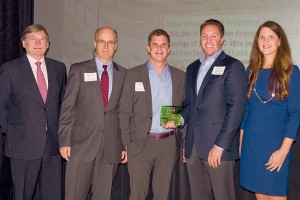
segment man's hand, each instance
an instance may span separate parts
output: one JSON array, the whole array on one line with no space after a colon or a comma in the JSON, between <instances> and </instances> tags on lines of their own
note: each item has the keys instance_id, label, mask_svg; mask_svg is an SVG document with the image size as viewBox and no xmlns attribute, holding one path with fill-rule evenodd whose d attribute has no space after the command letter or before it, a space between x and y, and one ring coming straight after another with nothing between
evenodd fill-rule
<instances>
[{"instance_id":1,"label":"man's hand","mask_svg":"<svg viewBox=\"0 0 300 200\"><path fill-rule=\"evenodd\" d=\"M221 165L221 159L223 151L223 150L215 146L210 150L210 151L208 155L208 163L211 167L216 168Z\"/></svg>"},{"instance_id":2,"label":"man's hand","mask_svg":"<svg viewBox=\"0 0 300 200\"><path fill-rule=\"evenodd\" d=\"M60 149L60 153L63 158L68 161L69 161L69 159L71 156L71 147L61 147Z\"/></svg>"},{"instance_id":3,"label":"man's hand","mask_svg":"<svg viewBox=\"0 0 300 200\"><path fill-rule=\"evenodd\" d=\"M173 129L178 127L176 126L174 121L168 121L167 123L162 125L163 128L168 129Z\"/></svg>"},{"instance_id":4,"label":"man's hand","mask_svg":"<svg viewBox=\"0 0 300 200\"><path fill-rule=\"evenodd\" d=\"M123 164L127 163L128 159L127 158L127 147L126 150L122 151L122 157L121 164Z\"/></svg>"}]
</instances>

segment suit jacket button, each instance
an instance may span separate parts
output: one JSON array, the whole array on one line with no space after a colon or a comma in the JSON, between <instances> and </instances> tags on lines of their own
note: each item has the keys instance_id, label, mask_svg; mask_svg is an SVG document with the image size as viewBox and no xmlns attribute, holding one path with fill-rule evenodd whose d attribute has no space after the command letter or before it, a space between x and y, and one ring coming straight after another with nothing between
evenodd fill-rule
<instances>
[{"instance_id":1,"label":"suit jacket button","mask_svg":"<svg viewBox=\"0 0 300 200\"><path fill-rule=\"evenodd\" d=\"M44 112L45 111L48 109L44 108Z\"/></svg>"},{"instance_id":2,"label":"suit jacket button","mask_svg":"<svg viewBox=\"0 0 300 200\"><path fill-rule=\"evenodd\" d=\"M43 123L43 126L46 126L46 123Z\"/></svg>"},{"instance_id":3,"label":"suit jacket button","mask_svg":"<svg viewBox=\"0 0 300 200\"><path fill-rule=\"evenodd\" d=\"M106 115L106 111L105 110L104 115Z\"/></svg>"}]
</instances>

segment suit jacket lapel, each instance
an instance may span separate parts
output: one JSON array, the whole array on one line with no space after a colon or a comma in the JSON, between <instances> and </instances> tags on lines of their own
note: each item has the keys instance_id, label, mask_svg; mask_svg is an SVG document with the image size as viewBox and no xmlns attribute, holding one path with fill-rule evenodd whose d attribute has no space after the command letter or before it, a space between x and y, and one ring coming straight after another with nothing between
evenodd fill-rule
<instances>
[{"instance_id":1,"label":"suit jacket lapel","mask_svg":"<svg viewBox=\"0 0 300 200\"><path fill-rule=\"evenodd\" d=\"M92 86L91 90L99 100L100 106L103 107L104 107L104 105L103 100L101 87L100 82L99 75L95 59L94 57L89 63L88 67L87 68L86 73L96 73L97 75L97 82L96 84L92 84Z\"/></svg>"},{"instance_id":2,"label":"suit jacket lapel","mask_svg":"<svg viewBox=\"0 0 300 200\"><path fill-rule=\"evenodd\" d=\"M169 66L171 76L172 84L172 105L178 105L182 103L177 101L181 101L181 99L178 99L178 93L180 89L180 87L179 83L176 79L176 75L173 67L171 66Z\"/></svg>"},{"instance_id":3,"label":"suit jacket lapel","mask_svg":"<svg viewBox=\"0 0 300 200\"><path fill-rule=\"evenodd\" d=\"M192 80L191 81L193 89L194 87L193 92L193 98L196 98L198 92L197 89L197 81L198 73L200 69L201 64L199 59L195 64L195 67L193 67L192 77L191 78Z\"/></svg>"},{"instance_id":4,"label":"suit jacket lapel","mask_svg":"<svg viewBox=\"0 0 300 200\"><path fill-rule=\"evenodd\" d=\"M120 76L123 74L119 73L119 69L117 65L113 62L113 78L112 89L111 94L109 99L107 108L105 109L110 109L110 108L113 104L111 102L117 101L118 93L120 92L119 85L119 81L123 79L124 78ZM102 91L101 94L102 96Z\"/></svg>"},{"instance_id":5,"label":"suit jacket lapel","mask_svg":"<svg viewBox=\"0 0 300 200\"><path fill-rule=\"evenodd\" d=\"M216 66L220 66L222 65L222 61L226 55L224 54L226 53L222 52L215 61L210 68L207 73L206 76L205 76L198 93L197 98L197 99L201 98L203 91L205 87L209 81L213 76L212 75L213 68Z\"/></svg>"},{"instance_id":6,"label":"suit jacket lapel","mask_svg":"<svg viewBox=\"0 0 300 200\"><path fill-rule=\"evenodd\" d=\"M47 69L48 83L48 91L46 101L46 105L48 101L48 99L51 99L52 94L53 96L55 85L56 85L55 80L56 80L55 77L55 72L56 74L55 68L56 67L52 66L48 59L48 58L45 57L46 69Z\"/></svg>"},{"instance_id":7,"label":"suit jacket lapel","mask_svg":"<svg viewBox=\"0 0 300 200\"><path fill-rule=\"evenodd\" d=\"M152 99L150 83L149 74L148 70L147 63L145 63L141 70L141 79L144 86L146 99L146 105L150 105L148 107L151 113L152 113Z\"/></svg>"}]
</instances>

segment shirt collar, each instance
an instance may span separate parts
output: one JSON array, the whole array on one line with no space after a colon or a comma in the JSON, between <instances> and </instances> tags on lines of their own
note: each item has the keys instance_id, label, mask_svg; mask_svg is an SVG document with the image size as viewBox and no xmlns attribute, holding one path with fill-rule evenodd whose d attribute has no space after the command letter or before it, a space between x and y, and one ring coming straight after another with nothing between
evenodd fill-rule
<instances>
[{"instance_id":1,"label":"shirt collar","mask_svg":"<svg viewBox=\"0 0 300 200\"><path fill-rule=\"evenodd\" d=\"M99 58L95 57L95 59L98 70L103 70L103 66L102 68L103 64L103 63ZM106 64L107 66L107 70L111 70L113 65L112 59L110 62Z\"/></svg>"},{"instance_id":2,"label":"shirt collar","mask_svg":"<svg viewBox=\"0 0 300 200\"><path fill-rule=\"evenodd\" d=\"M34 64L38 61L39 61L43 64L41 65L45 65L45 61L44 56L39 60L37 60L28 54L26 54L26 55L28 59L30 64L34 66L36 65Z\"/></svg>"},{"instance_id":3,"label":"shirt collar","mask_svg":"<svg viewBox=\"0 0 300 200\"><path fill-rule=\"evenodd\" d=\"M147 65L148 72L153 71L153 69L156 73L156 70L151 63L150 60L148 60ZM162 73L166 72L164 71L169 71L169 67L167 63L165 68L164 68Z\"/></svg>"},{"instance_id":4,"label":"shirt collar","mask_svg":"<svg viewBox=\"0 0 300 200\"><path fill-rule=\"evenodd\" d=\"M223 50L221 49L218 51L213 55L206 60L205 57L205 53L204 52L201 54L200 59L199 59L201 63L204 63L208 61L215 61L220 54L221 54Z\"/></svg>"}]
</instances>

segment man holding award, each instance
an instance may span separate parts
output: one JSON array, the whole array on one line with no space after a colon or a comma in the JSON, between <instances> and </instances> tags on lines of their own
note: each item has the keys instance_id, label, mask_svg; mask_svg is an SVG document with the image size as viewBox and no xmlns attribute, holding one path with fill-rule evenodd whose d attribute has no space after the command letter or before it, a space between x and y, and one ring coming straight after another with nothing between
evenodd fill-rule
<instances>
[{"instance_id":1,"label":"man holding award","mask_svg":"<svg viewBox=\"0 0 300 200\"><path fill-rule=\"evenodd\" d=\"M163 200L168 199L169 190L171 177L178 153L178 144L176 139L179 134L179 129L169 129L170 121L173 126L177 120L176 113L180 112L181 107L184 96L184 81L185 77L184 72L173 67L167 64L167 57L170 52L170 38L167 32L161 29L158 29L151 32L148 38L147 50L150 58L146 63L133 68L127 71L119 106L119 117L123 147L126 147L128 155L128 168L130 176L130 183L131 191L130 200L134 200L145 199L147 196L151 172L153 171L152 187L154 199L159 199Z\"/></svg>"}]
</instances>

